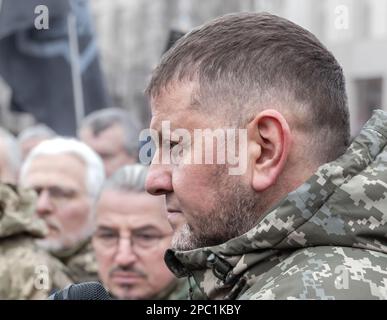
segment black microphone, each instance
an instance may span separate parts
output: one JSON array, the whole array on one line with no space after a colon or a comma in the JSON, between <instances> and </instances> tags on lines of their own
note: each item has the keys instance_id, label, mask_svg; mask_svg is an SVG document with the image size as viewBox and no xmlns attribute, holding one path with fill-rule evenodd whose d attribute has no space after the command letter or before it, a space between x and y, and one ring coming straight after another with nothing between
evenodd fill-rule
<instances>
[{"instance_id":1,"label":"black microphone","mask_svg":"<svg viewBox=\"0 0 387 320\"><path fill-rule=\"evenodd\" d=\"M86 282L82 283L76 284L71 284L66 287L62 290L56 292L48 297L48 300L113 300L112 298L102 285L98 282Z\"/></svg>"}]
</instances>

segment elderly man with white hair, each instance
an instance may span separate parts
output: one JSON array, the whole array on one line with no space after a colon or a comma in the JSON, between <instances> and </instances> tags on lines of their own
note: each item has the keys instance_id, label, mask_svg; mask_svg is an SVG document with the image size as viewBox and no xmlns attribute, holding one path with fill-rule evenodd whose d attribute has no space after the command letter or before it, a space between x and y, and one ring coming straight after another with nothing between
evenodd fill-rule
<instances>
[{"instance_id":1,"label":"elderly man with white hair","mask_svg":"<svg viewBox=\"0 0 387 320\"><path fill-rule=\"evenodd\" d=\"M20 178L20 184L25 187L29 187L35 190L38 195L36 210L38 216L46 222L49 231L45 239L39 241L38 244L49 251L71 269L71 275L75 282L98 280L97 268L90 240L93 231L94 207L104 180L104 170L102 160L92 149L78 140L66 138L56 138L42 142L30 152L21 169Z\"/></svg>"},{"instance_id":2,"label":"elderly man with white hair","mask_svg":"<svg viewBox=\"0 0 387 320\"><path fill-rule=\"evenodd\" d=\"M13 135L6 130L0 127L0 181L7 183L14 183L17 181L18 173L21 162L21 156L19 147L17 141Z\"/></svg>"}]
</instances>

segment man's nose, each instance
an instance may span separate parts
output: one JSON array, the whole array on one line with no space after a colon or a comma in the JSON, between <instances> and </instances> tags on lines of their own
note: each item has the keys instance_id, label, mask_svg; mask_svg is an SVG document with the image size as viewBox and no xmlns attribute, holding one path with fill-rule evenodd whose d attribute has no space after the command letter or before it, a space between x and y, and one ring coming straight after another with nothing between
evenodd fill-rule
<instances>
[{"instance_id":1,"label":"man's nose","mask_svg":"<svg viewBox=\"0 0 387 320\"><path fill-rule=\"evenodd\" d=\"M39 195L37 200L37 204L36 211L39 216L43 216L49 214L53 211L54 207L54 206L50 198L49 192L47 190L43 190Z\"/></svg>"},{"instance_id":2,"label":"man's nose","mask_svg":"<svg viewBox=\"0 0 387 320\"><path fill-rule=\"evenodd\" d=\"M166 165L158 164L152 164L149 169L147 176L146 183L146 188L147 192L153 195L161 195L169 193L173 191L171 171L170 170L170 166Z\"/></svg>"},{"instance_id":3,"label":"man's nose","mask_svg":"<svg viewBox=\"0 0 387 320\"><path fill-rule=\"evenodd\" d=\"M130 239L126 238L122 238L124 239L120 239L115 257L115 261L118 265L123 266L127 266L132 264L137 260L137 256L136 255L133 251Z\"/></svg>"}]
</instances>

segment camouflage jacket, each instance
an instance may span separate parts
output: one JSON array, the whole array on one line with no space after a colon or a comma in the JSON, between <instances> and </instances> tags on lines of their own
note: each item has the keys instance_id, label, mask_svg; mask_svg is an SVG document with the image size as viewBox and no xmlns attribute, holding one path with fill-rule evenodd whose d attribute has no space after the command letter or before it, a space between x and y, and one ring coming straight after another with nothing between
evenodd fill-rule
<instances>
[{"instance_id":1,"label":"camouflage jacket","mask_svg":"<svg viewBox=\"0 0 387 320\"><path fill-rule=\"evenodd\" d=\"M76 246L70 249L53 252L53 255L58 258L61 262L67 266L71 273L71 277L74 281L76 283L92 281L99 281L98 274L98 267L93 248L92 249L91 239L87 239Z\"/></svg>"},{"instance_id":2,"label":"camouflage jacket","mask_svg":"<svg viewBox=\"0 0 387 320\"><path fill-rule=\"evenodd\" d=\"M170 286L158 294L154 299L157 300L186 300L189 298L190 286L188 279L184 278L180 278L182 279L179 279ZM201 299L200 291L197 287L197 286L191 284L191 291L192 289L195 295L195 298L199 299L199 296Z\"/></svg>"},{"instance_id":3,"label":"camouflage jacket","mask_svg":"<svg viewBox=\"0 0 387 320\"><path fill-rule=\"evenodd\" d=\"M165 259L168 266L178 277L188 276L193 277L198 286L209 299L387 299L387 113L377 110L366 124L360 134L351 144L346 153L334 161L323 165L301 186L289 194L272 209L261 217L255 227L248 232L221 245L182 252L171 250L166 251Z\"/></svg>"},{"instance_id":4,"label":"camouflage jacket","mask_svg":"<svg viewBox=\"0 0 387 320\"><path fill-rule=\"evenodd\" d=\"M34 216L35 193L32 191L23 190L10 185L0 184L0 299L44 299L55 290L61 289L72 282L67 269L64 265L43 250L38 248L34 240L45 235L46 229L44 222Z\"/></svg>"}]
</instances>

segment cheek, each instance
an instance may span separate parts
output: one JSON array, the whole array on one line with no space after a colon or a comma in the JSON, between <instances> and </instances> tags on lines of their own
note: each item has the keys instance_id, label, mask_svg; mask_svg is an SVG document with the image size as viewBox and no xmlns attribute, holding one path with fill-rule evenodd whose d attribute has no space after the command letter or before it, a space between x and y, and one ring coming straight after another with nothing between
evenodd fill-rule
<instances>
[{"instance_id":1,"label":"cheek","mask_svg":"<svg viewBox=\"0 0 387 320\"><path fill-rule=\"evenodd\" d=\"M174 277L173 275L166 265L164 261L164 256L165 252L169 246L165 246L165 249L160 249L156 252L151 252L144 258L142 262L144 269L148 275L148 281L152 287L158 288L162 288L169 284Z\"/></svg>"},{"instance_id":2,"label":"cheek","mask_svg":"<svg viewBox=\"0 0 387 320\"><path fill-rule=\"evenodd\" d=\"M101 279L104 283L108 283L109 279L109 273L110 269L113 265L113 260L112 256L106 254L102 254L96 250L95 251L96 258L98 265L98 272Z\"/></svg>"},{"instance_id":3,"label":"cheek","mask_svg":"<svg viewBox=\"0 0 387 320\"><path fill-rule=\"evenodd\" d=\"M217 188L214 185L213 177L214 175L214 168L210 165L188 165L180 168L176 168L173 173L173 185L175 194L183 208L191 212L198 211L203 212L208 210L208 208L212 206L214 197L213 195Z\"/></svg>"},{"instance_id":4,"label":"cheek","mask_svg":"<svg viewBox=\"0 0 387 320\"><path fill-rule=\"evenodd\" d=\"M90 207L87 201L70 201L66 206L62 208L57 211L57 218L61 223L64 229L70 232L75 231L81 229L87 221L89 213Z\"/></svg>"},{"instance_id":5,"label":"cheek","mask_svg":"<svg viewBox=\"0 0 387 320\"><path fill-rule=\"evenodd\" d=\"M112 173L117 170L124 165L127 164L126 157L123 155L118 155L111 159L110 165L110 169L114 171Z\"/></svg>"}]
</instances>

